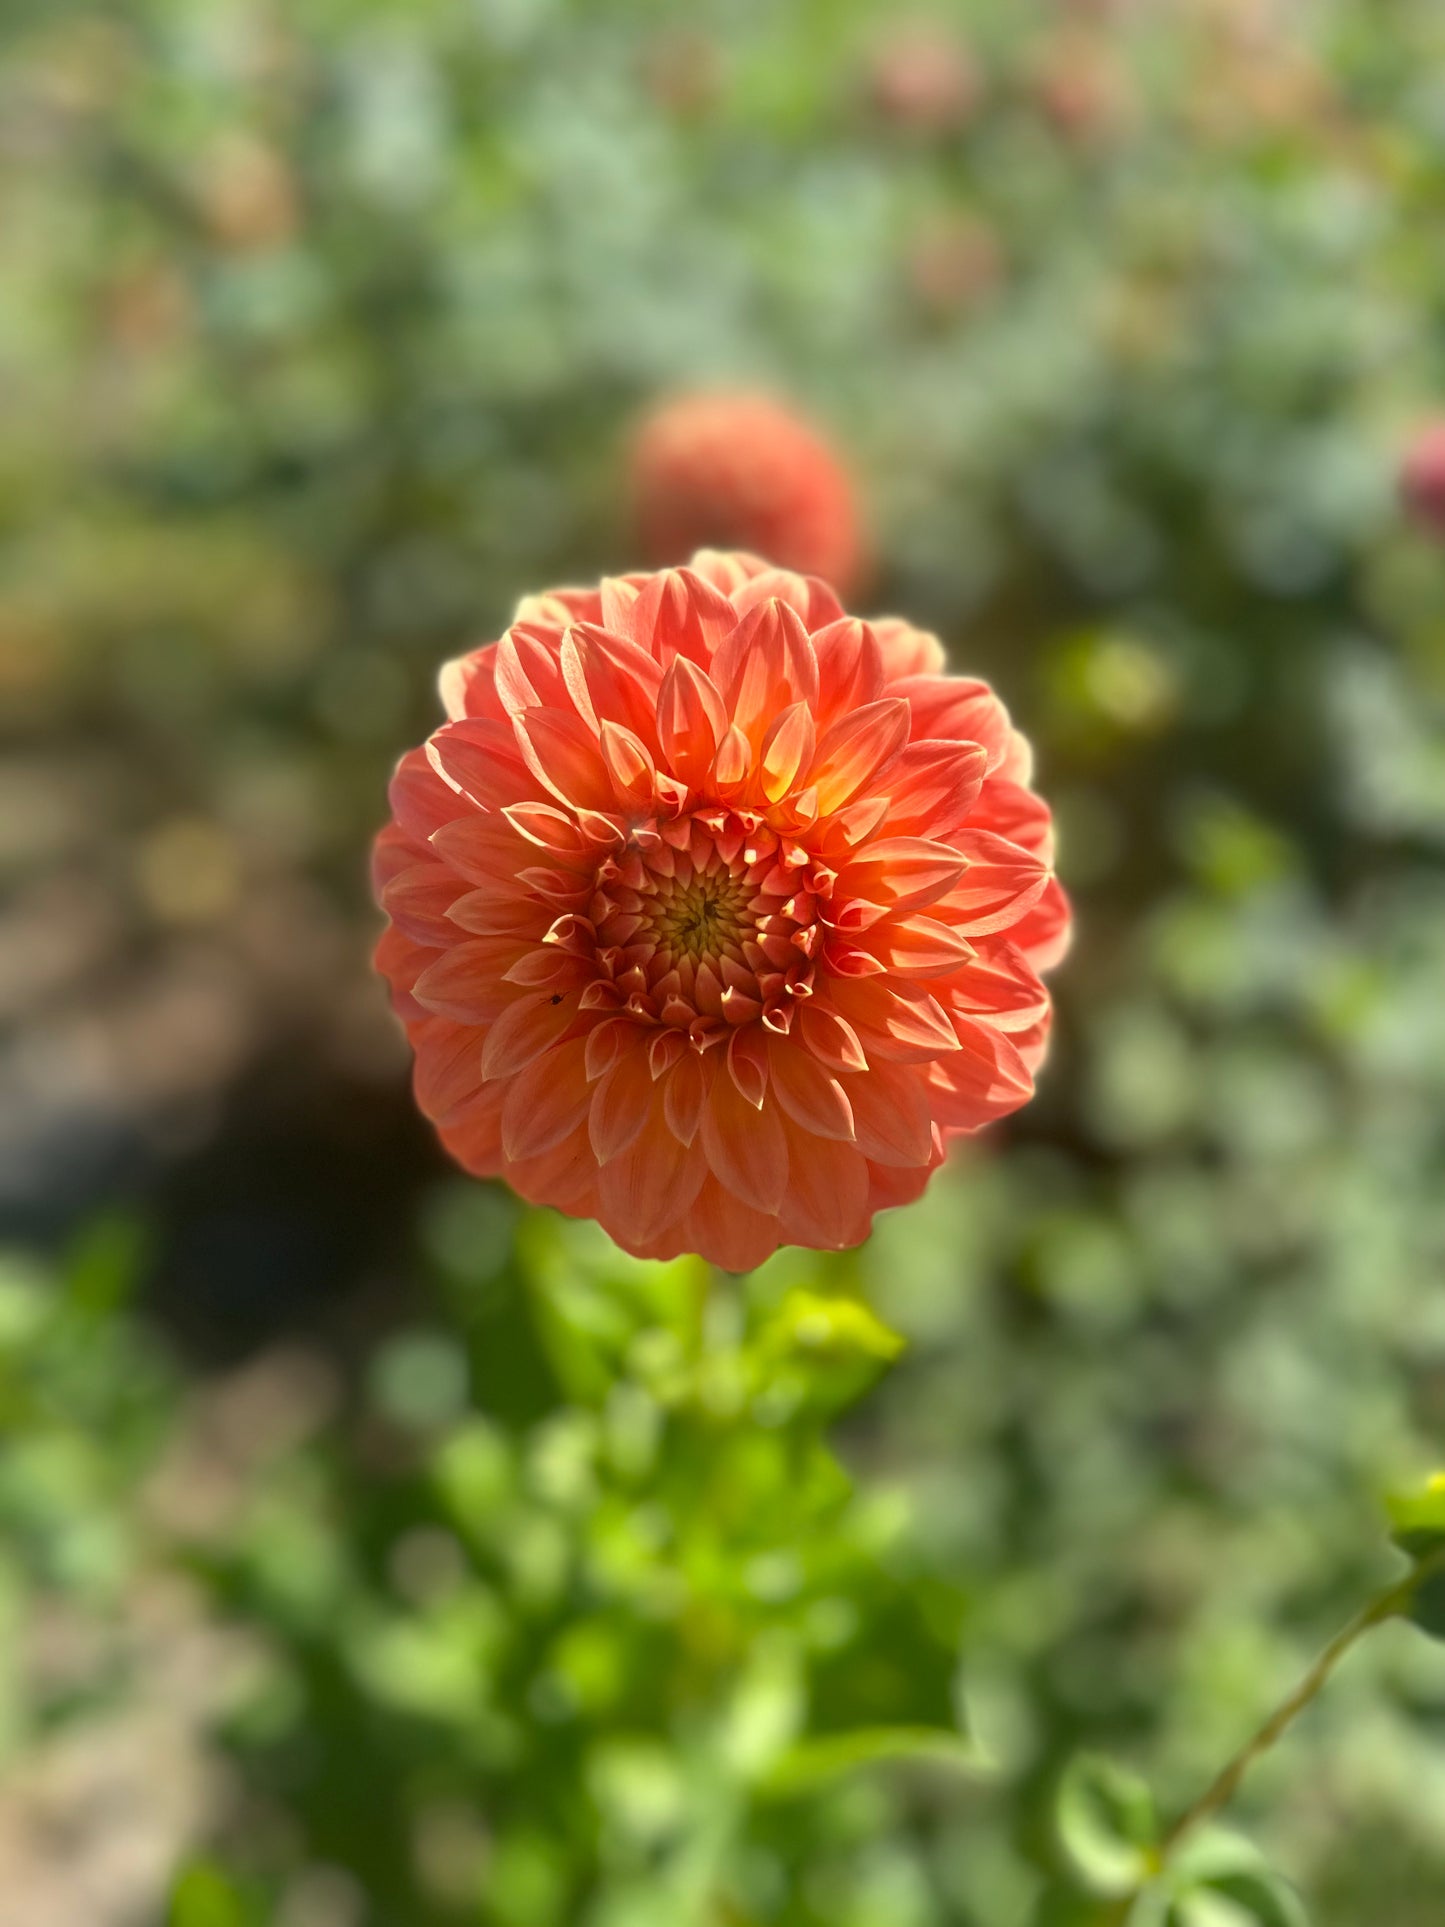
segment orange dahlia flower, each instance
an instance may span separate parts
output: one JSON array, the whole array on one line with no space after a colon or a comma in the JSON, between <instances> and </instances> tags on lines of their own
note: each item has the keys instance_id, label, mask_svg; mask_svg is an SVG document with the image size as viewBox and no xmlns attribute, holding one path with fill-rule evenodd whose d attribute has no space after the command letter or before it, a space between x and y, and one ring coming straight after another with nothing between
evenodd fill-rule
<instances>
[{"instance_id":1,"label":"orange dahlia flower","mask_svg":"<svg viewBox=\"0 0 1445 1927\"><path fill-rule=\"evenodd\" d=\"M791 409L763 394L700 392L676 396L659 404L640 424L632 445L632 490L638 536L649 558L661 564L677 562L701 545L745 548L782 567L822 576L846 595L864 572L864 546L854 485L838 454L820 433Z\"/></svg>"},{"instance_id":2,"label":"orange dahlia flower","mask_svg":"<svg viewBox=\"0 0 1445 1927\"><path fill-rule=\"evenodd\" d=\"M1027 1101L1048 1034L1049 1000L1039 975L1065 948L1070 913L1051 869L1050 811L1029 786L1030 752L987 684L948 675L938 640L894 619L870 623L847 617L830 587L740 555L700 551L688 567L526 598L503 638L447 665L440 682L449 720L399 763L374 861L379 897L390 921L376 954L414 1049L417 1101L468 1171L505 1178L526 1199L599 1220L618 1243L642 1257L694 1252L736 1271L757 1265L782 1242L841 1249L863 1239L876 1209L917 1198L954 1135L975 1131Z\"/></svg>"}]
</instances>

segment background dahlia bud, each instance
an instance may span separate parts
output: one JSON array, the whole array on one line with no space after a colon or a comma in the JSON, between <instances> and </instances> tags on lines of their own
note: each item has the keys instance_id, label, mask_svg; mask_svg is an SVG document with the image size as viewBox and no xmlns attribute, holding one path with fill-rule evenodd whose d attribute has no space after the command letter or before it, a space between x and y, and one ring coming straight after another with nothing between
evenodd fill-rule
<instances>
[{"instance_id":1,"label":"background dahlia bud","mask_svg":"<svg viewBox=\"0 0 1445 1927\"><path fill-rule=\"evenodd\" d=\"M644 47L641 70L643 82L650 96L662 110L685 121L705 115L715 106L724 88L724 65L721 48L711 36L693 27L660 31Z\"/></svg>"},{"instance_id":2,"label":"background dahlia bud","mask_svg":"<svg viewBox=\"0 0 1445 1927\"><path fill-rule=\"evenodd\" d=\"M1029 82L1030 94L1038 110L1062 139L1080 147L1109 141L1124 131L1133 113L1134 100L1129 76L1107 44L1095 33L1062 28L1045 39L1034 56Z\"/></svg>"},{"instance_id":3,"label":"background dahlia bud","mask_svg":"<svg viewBox=\"0 0 1445 1927\"><path fill-rule=\"evenodd\" d=\"M790 408L764 395L703 391L666 400L644 419L636 433L632 453L632 487L638 536L650 560L675 563L701 545L745 549L783 567L823 576L846 595L864 574L864 549L855 487L838 453L817 430Z\"/></svg>"},{"instance_id":4,"label":"background dahlia bud","mask_svg":"<svg viewBox=\"0 0 1445 1927\"><path fill-rule=\"evenodd\" d=\"M1007 266L996 233L988 223L968 214L959 214L938 220L917 237L906 256L906 280L920 306L941 319L964 313L985 303L1001 287Z\"/></svg>"},{"instance_id":5,"label":"background dahlia bud","mask_svg":"<svg viewBox=\"0 0 1445 1927\"><path fill-rule=\"evenodd\" d=\"M1405 451L1400 470L1400 490L1405 506L1416 521L1435 535L1445 537L1445 417L1425 422L1415 433Z\"/></svg>"},{"instance_id":6,"label":"background dahlia bud","mask_svg":"<svg viewBox=\"0 0 1445 1927\"><path fill-rule=\"evenodd\" d=\"M826 583L706 550L687 567L524 599L505 637L447 666L441 680L448 721L398 765L374 867L389 925L376 954L415 1052L415 1095L451 1153L473 1173L501 1176L528 1200L599 1220L618 1243L644 1257L694 1252L733 1270L751 1269L783 1242L842 1249L866 1237L875 1210L918 1197L954 1135L975 1131L1026 1102L1049 1035L1050 1005L1040 975L1064 950L1070 915L1052 870L1050 811L1029 786L1030 751L985 683L948 675L938 640L896 619L872 624L848 617Z\"/></svg>"},{"instance_id":7,"label":"background dahlia bud","mask_svg":"<svg viewBox=\"0 0 1445 1927\"><path fill-rule=\"evenodd\" d=\"M869 65L868 90L873 107L887 122L904 130L928 136L958 132L971 121L983 97L982 77L966 43L939 22L917 22L896 27L888 39L875 49Z\"/></svg>"}]
</instances>

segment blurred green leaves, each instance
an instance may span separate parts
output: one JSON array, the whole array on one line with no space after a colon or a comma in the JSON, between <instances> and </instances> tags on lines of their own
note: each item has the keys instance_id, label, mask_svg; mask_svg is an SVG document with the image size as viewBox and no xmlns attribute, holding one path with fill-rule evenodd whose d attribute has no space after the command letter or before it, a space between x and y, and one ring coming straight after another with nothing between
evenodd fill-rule
<instances>
[{"instance_id":1,"label":"blurred green leaves","mask_svg":"<svg viewBox=\"0 0 1445 1927\"><path fill-rule=\"evenodd\" d=\"M419 1328L383 1342L365 1375L361 1405L318 1458L309 1450L278 1470L222 1535L198 1534L190 1554L223 1611L254 1628L269 1657L255 1688L265 1716L238 1709L232 1740L253 1778L286 1786L288 1810L321 1841L360 1828L379 1779L388 1788L389 1827L367 1836L364 1872L418 1926L445 1917L445 1898L409 1847L438 1801L485 1812L495 1873L478 1893L479 1918L507 1927L572 1919L588 1894L599 1921L746 1903L750 1866L784 1811L804 1816L867 1771L976 1771L980 1759L961 1728L957 1676L965 1603L955 1587L914 1571L901 1509L855 1493L824 1429L900 1352L901 1342L862 1301L826 1284L829 1262L786 1256L745 1283L711 1279L697 1263L650 1264L627 1258L591 1227L529 1215L499 1268L494 1249L474 1253L447 1242L447 1283L461 1314L451 1341ZM459 1403L498 1322L521 1315L535 1329L553 1389L538 1410ZM546 1840L547 1879L530 1871L535 1838Z\"/></svg>"}]
</instances>

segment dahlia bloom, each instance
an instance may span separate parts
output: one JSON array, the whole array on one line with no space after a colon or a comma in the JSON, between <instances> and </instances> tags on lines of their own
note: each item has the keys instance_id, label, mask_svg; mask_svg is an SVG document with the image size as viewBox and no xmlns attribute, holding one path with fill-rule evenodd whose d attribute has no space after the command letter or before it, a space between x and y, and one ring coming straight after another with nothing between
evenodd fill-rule
<instances>
[{"instance_id":1,"label":"dahlia bloom","mask_svg":"<svg viewBox=\"0 0 1445 1927\"><path fill-rule=\"evenodd\" d=\"M781 567L822 576L846 595L864 573L864 547L859 509L852 480L830 443L796 412L765 395L702 390L665 399L641 421L631 451L631 485L638 538L649 558L660 564L674 563L700 546L745 548Z\"/></svg>"},{"instance_id":2,"label":"dahlia bloom","mask_svg":"<svg viewBox=\"0 0 1445 1927\"><path fill-rule=\"evenodd\" d=\"M769 568L755 557L700 551L687 567L525 598L504 637L447 665L440 680L448 721L399 763L374 857L378 895L390 921L376 954L415 1052L415 1095L453 1157L474 1174L501 1176L526 1199L599 1220L619 1245L648 1258L695 1252L734 1271L752 1268L783 1242L838 1249L864 1239L876 1209L917 1198L955 1135L973 1132L1026 1102L1046 1043L1051 1007L1039 974L1063 953L1070 913L1051 869L1050 811L1029 786L1030 751L985 683L947 675L938 640L899 621L851 619L825 583Z\"/></svg>"}]
</instances>

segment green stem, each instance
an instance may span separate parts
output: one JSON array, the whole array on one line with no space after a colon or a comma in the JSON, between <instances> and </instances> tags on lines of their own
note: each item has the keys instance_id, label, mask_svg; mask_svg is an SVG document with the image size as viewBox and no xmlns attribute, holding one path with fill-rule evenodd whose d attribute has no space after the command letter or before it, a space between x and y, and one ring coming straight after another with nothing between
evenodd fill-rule
<instances>
[{"instance_id":1,"label":"green stem","mask_svg":"<svg viewBox=\"0 0 1445 1927\"><path fill-rule=\"evenodd\" d=\"M1406 1611L1423 1581L1445 1570L1444 1547L1415 1565L1404 1578L1378 1591L1326 1646L1300 1682L1229 1761L1199 1797L1169 1826L1156 1851L1156 1872L1163 1872L1182 1841L1227 1806L1254 1763L1279 1740L1298 1715L1316 1699L1346 1654L1372 1628ZM1137 1892L1120 1897L1096 1917L1097 1927L1125 1927L1138 1896Z\"/></svg>"},{"instance_id":2,"label":"green stem","mask_svg":"<svg viewBox=\"0 0 1445 1927\"><path fill-rule=\"evenodd\" d=\"M1415 1566L1405 1577L1378 1592L1325 1647L1293 1692L1278 1706L1196 1800L1172 1823L1159 1848L1161 1862L1166 1862L1183 1838L1227 1806L1253 1764L1279 1740L1300 1713L1317 1697L1349 1650L1371 1629L1406 1610L1423 1579L1445 1565L1445 1552Z\"/></svg>"}]
</instances>

